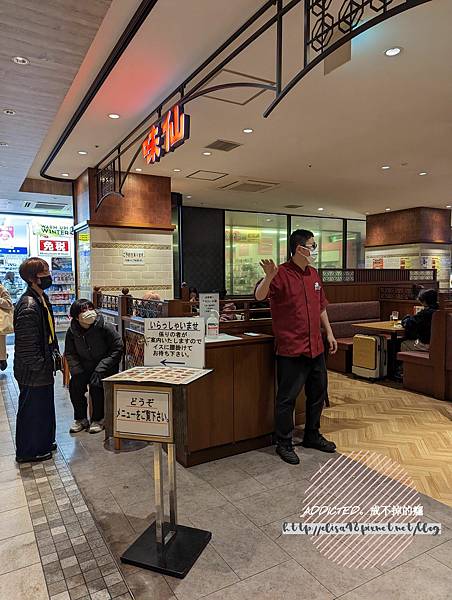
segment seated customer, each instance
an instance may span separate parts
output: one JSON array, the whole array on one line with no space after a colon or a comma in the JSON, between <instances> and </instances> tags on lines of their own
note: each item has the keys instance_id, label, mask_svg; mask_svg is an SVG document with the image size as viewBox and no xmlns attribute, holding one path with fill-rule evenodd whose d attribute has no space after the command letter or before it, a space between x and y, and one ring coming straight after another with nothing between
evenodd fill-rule
<instances>
[{"instance_id":1,"label":"seated customer","mask_svg":"<svg viewBox=\"0 0 452 600\"><path fill-rule=\"evenodd\" d=\"M113 325L105 322L103 316L97 313L91 301L84 299L79 299L71 305L70 312L72 319L70 327L66 333L65 348L65 356L70 369L71 377L69 388L71 401L74 409L74 422L70 429L70 433L76 433L89 428L89 433L97 433L103 430L104 408L104 395L102 379L110 376L118 372L123 350L123 342ZM92 403L91 426L88 422L86 393L88 384Z\"/></svg>"},{"instance_id":2,"label":"seated customer","mask_svg":"<svg viewBox=\"0 0 452 600\"><path fill-rule=\"evenodd\" d=\"M142 298L142 300L147 301L161 301L161 298L159 294L151 290L145 292Z\"/></svg>"},{"instance_id":3,"label":"seated customer","mask_svg":"<svg viewBox=\"0 0 452 600\"><path fill-rule=\"evenodd\" d=\"M430 343L432 318L435 311L439 308L437 291L433 289L427 289L420 292L417 300L425 307L415 315L408 315L402 319L402 324L405 330L405 337L401 345L401 351L415 351L428 352Z\"/></svg>"}]
</instances>

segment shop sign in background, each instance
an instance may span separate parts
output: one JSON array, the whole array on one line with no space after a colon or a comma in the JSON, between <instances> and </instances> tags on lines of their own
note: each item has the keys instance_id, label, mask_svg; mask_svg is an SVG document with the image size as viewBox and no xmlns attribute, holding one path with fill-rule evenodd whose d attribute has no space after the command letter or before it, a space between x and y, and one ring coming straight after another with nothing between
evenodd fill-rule
<instances>
[{"instance_id":1,"label":"shop sign in background","mask_svg":"<svg viewBox=\"0 0 452 600\"><path fill-rule=\"evenodd\" d=\"M39 237L39 254L56 254L66 256L70 256L70 243L68 239L51 239Z\"/></svg>"},{"instance_id":2,"label":"shop sign in background","mask_svg":"<svg viewBox=\"0 0 452 600\"><path fill-rule=\"evenodd\" d=\"M123 249L123 265L145 265L145 253L144 249Z\"/></svg>"},{"instance_id":3,"label":"shop sign in background","mask_svg":"<svg viewBox=\"0 0 452 600\"><path fill-rule=\"evenodd\" d=\"M166 367L190 367L203 369L205 365L205 343L204 318L183 318L145 319L145 327L144 366L151 366L162 365Z\"/></svg>"}]
</instances>

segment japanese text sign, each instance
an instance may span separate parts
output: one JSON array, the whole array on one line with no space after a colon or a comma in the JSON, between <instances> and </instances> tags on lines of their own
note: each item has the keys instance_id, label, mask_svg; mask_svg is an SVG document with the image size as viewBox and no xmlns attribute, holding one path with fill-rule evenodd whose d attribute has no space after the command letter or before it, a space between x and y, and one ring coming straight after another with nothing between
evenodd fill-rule
<instances>
[{"instance_id":1,"label":"japanese text sign","mask_svg":"<svg viewBox=\"0 0 452 600\"><path fill-rule=\"evenodd\" d=\"M142 145L142 152L147 164L153 164L158 161L167 153L174 150L189 138L189 133L190 117L183 112L179 105L174 105L164 116L164 117L152 125L148 135Z\"/></svg>"},{"instance_id":2,"label":"japanese text sign","mask_svg":"<svg viewBox=\"0 0 452 600\"><path fill-rule=\"evenodd\" d=\"M207 319L210 315L212 311L216 312L219 316L219 293L199 293L199 301L200 317Z\"/></svg>"},{"instance_id":3,"label":"japanese text sign","mask_svg":"<svg viewBox=\"0 0 452 600\"><path fill-rule=\"evenodd\" d=\"M45 254L47 253L50 254L69 255L69 240L65 239L57 239L39 238L39 252Z\"/></svg>"},{"instance_id":4,"label":"japanese text sign","mask_svg":"<svg viewBox=\"0 0 452 600\"><path fill-rule=\"evenodd\" d=\"M173 442L172 413L172 392L170 388L144 387L135 387L115 385L114 392L114 436L132 439L141 439L149 441Z\"/></svg>"},{"instance_id":5,"label":"japanese text sign","mask_svg":"<svg viewBox=\"0 0 452 600\"><path fill-rule=\"evenodd\" d=\"M205 343L204 320L199 318L164 318L160 319L154 318L144 320L145 324L144 333L145 340L144 355L144 366L150 366L161 365L171 367L189 367L203 369L205 364Z\"/></svg>"}]
</instances>

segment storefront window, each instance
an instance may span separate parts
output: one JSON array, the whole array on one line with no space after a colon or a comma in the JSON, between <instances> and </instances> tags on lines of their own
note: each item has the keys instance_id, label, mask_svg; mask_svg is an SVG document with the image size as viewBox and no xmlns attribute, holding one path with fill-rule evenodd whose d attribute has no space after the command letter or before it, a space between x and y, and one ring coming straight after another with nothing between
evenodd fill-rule
<instances>
[{"instance_id":1,"label":"storefront window","mask_svg":"<svg viewBox=\"0 0 452 600\"><path fill-rule=\"evenodd\" d=\"M73 256L73 223L72 219L38 217L0 214L0 281L9 291L15 303L24 290L25 285L18 273L20 264L27 258L31 256L40 256L48 262L52 273L54 285L47 292L53 307L57 331L65 331L69 323L68 313L70 305L75 300L75 290Z\"/></svg>"},{"instance_id":2,"label":"storefront window","mask_svg":"<svg viewBox=\"0 0 452 600\"><path fill-rule=\"evenodd\" d=\"M252 294L256 283L262 276L262 271L259 265L260 259L272 259L277 263L285 262L287 254L287 217L283 215L225 211L225 247L226 269L226 288L229 295L239 296Z\"/></svg>"},{"instance_id":3,"label":"storefront window","mask_svg":"<svg viewBox=\"0 0 452 600\"><path fill-rule=\"evenodd\" d=\"M366 221L351 220L347 220L347 268L354 269L365 269L365 251L366 229Z\"/></svg>"},{"instance_id":4,"label":"storefront window","mask_svg":"<svg viewBox=\"0 0 452 600\"><path fill-rule=\"evenodd\" d=\"M343 220L337 219L292 216L291 221L291 230L302 229L313 231L319 250L318 260L316 266L318 268L342 268L342 256L343 250L342 246L343 238Z\"/></svg>"}]
</instances>

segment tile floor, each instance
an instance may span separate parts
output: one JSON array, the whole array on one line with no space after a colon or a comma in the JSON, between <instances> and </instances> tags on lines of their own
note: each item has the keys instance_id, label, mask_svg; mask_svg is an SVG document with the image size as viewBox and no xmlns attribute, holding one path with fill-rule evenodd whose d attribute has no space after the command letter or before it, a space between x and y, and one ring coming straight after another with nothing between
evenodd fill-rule
<instances>
[{"instance_id":1,"label":"tile floor","mask_svg":"<svg viewBox=\"0 0 452 600\"><path fill-rule=\"evenodd\" d=\"M195 600L202 597L211 600L331 600L381 600L450 600L452 596L452 509L430 498L422 496L426 520L442 522L443 534L439 537L419 536L395 562L384 568L357 570L341 567L321 556L306 536L281 536L281 522L296 519L309 478L330 456L303 449L300 467L284 465L270 448L252 452L187 469L177 465L179 522L213 531L212 540L187 577L179 580L118 563L119 556L153 520L154 504L152 469L153 449L150 445L136 451L115 453L103 448L103 435L68 434L72 412L67 392L57 380L56 387L58 451L51 462L17 468L8 423L13 426L18 392L10 372L0 375L0 391L4 404L0 402L0 558L0 596L17 600L88 600L135 598L139 600Z\"/></svg>"}]
</instances>

